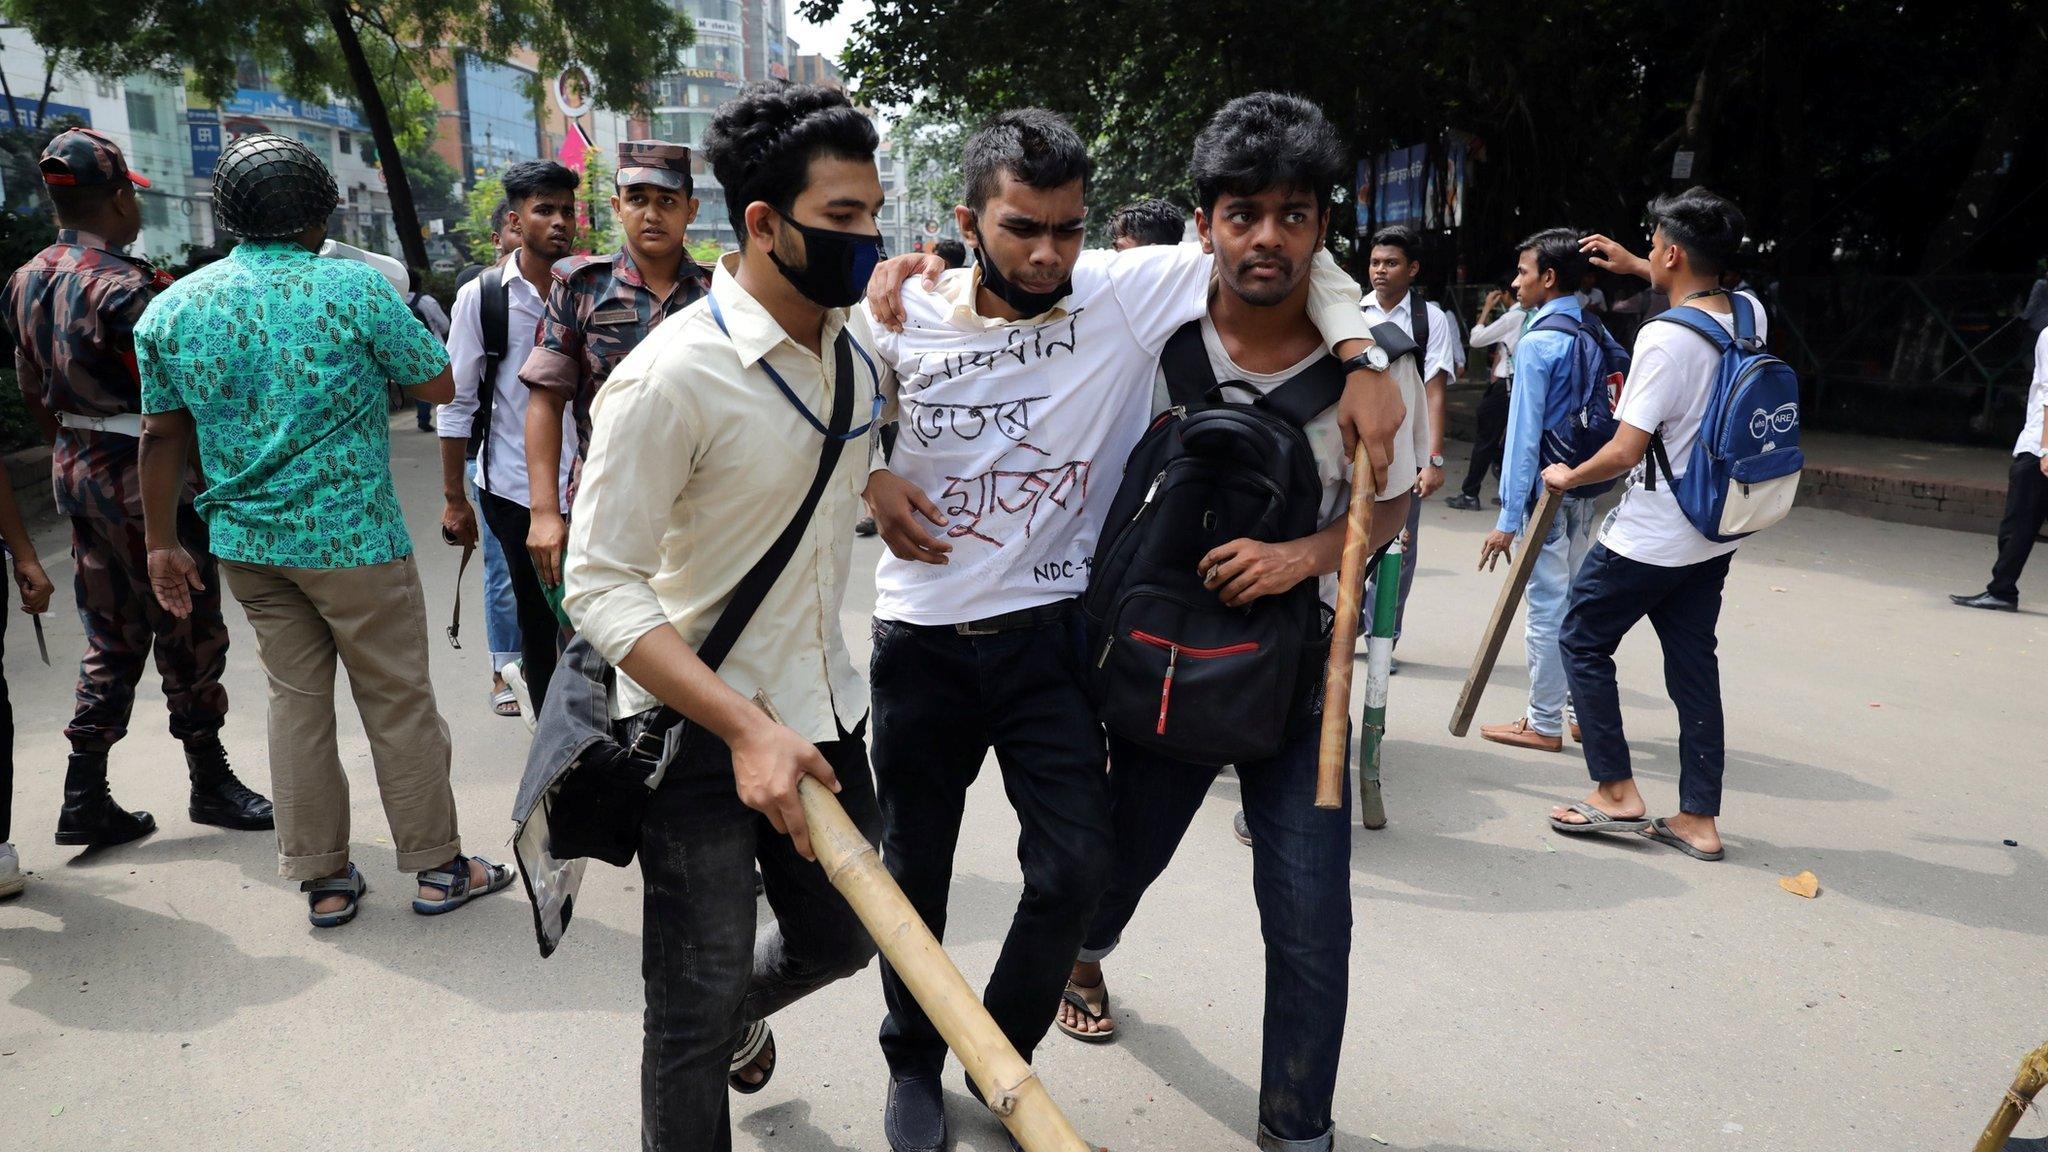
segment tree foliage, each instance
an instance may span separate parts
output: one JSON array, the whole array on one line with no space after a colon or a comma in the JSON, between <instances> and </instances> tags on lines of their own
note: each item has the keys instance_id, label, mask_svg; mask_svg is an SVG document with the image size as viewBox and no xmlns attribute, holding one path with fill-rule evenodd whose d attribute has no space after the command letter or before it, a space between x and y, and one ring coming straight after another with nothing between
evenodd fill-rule
<instances>
[{"instance_id":1,"label":"tree foliage","mask_svg":"<svg viewBox=\"0 0 2048 1152\"><path fill-rule=\"evenodd\" d=\"M645 84L674 67L694 36L688 20L666 0L610 0L596 5L567 0L266 0L226 4L219 0L0 0L0 12L29 29L40 45L65 52L78 69L115 77L150 71L171 76L187 71L201 93L218 100L234 92L239 62L249 58L271 70L289 95L319 101L343 92L355 96L372 128L408 262L425 264L424 248L402 160L407 125L432 124L432 101L422 107L415 93L443 67L442 49L465 48L489 59L504 60L521 48L538 57L539 77L550 77L571 59L585 64L594 77L593 101L610 109L636 108Z\"/></svg>"},{"instance_id":2,"label":"tree foliage","mask_svg":"<svg viewBox=\"0 0 2048 1152\"><path fill-rule=\"evenodd\" d=\"M2048 10L2029 0L1981 0L1973 5L1871 4L1850 0L1732 0L1710 7L1617 0L1536 6L1519 0L1436 0L1366 5L1304 0L1098 0L1085 6L1038 0L962 6L947 0L902 0L877 7L857 25L842 64L864 101L957 121L1028 103L1064 111L1090 140L1100 175L1091 202L1102 207L1147 193L1186 199L1185 160L1198 127L1228 99L1260 88L1298 92L1323 106L1358 157L1469 132L1479 145L1458 236L1440 240L1478 273L1505 267L1512 240L1545 225L1566 224L1640 238L1643 202L1683 183L1672 178L1674 152L1692 152L1695 180L1732 196L1746 209L1764 264L1791 275L1844 264L1896 272L2028 268L2048 244ZM803 0L807 19L829 18L841 0Z\"/></svg>"}]
</instances>

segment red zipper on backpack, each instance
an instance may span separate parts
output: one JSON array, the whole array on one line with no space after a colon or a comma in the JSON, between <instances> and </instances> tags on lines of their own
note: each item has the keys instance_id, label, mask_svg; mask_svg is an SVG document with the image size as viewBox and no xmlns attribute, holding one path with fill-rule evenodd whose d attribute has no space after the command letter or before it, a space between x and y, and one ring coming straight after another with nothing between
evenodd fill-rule
<instances>
[{"instance_id":1,"label":"red zipper on backpack","mask_svg":"<svg viewBox=\"0 0 2048 1152\"><path fill-rule=\"evenodd\" d=\"M1261 646L1256 642L1246 642L1214 648L1189 647L1139 630L1132 630L1129 634L1133 640L1168 650L1169 657L1162 683L1159 709L1155 731L1156 735L1165 736L1169 714L1171 691L1179 655L1184 652L1192 657L1205 659L1256 652Z\"/></svg>"}]
</instances>

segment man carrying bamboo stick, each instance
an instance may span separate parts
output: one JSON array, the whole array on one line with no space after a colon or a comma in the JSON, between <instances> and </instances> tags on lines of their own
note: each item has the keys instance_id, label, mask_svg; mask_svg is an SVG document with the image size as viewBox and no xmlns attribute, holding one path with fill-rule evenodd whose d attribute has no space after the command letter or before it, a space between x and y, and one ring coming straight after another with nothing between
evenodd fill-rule
<instances>
[{"instance_id":1,"label":"man carrying bamboo stick","mask_svg":"<svg viewBox=\"0 0 2048 1152\"><path fill-rule=\"evenodd\" d=\"M814 861L797 786L806 774L830 786L865 837L877 838L880 824L862 736L868 702L839 625L871 418L887 381L856 303L880 251L876 129L835 90L768 80L720 107L703 144L743 247L718 265L709 296L662 323L616 369L592 406L593 429L565 558L566 606L582 637L621 672L611 711L622 720L667 704L690 722L643 819L638 852L645 883L643 968L647 1006L641 1082L643 1147L651 1152L723 1152L731 1146L727 1091L756 1092L775 1070L766 1016L865 966L876 949L860 922ZM756 938L752 873L757 861L777 924ZM757 606L735 640L719 624L731 602L751 598ZM766 540L801 535L779 566ZM774 722L749 699L764 692L785 722ZM715 672L705 661L727 643Z\"/></svg>"},{"instance_id":2,"label":"man carrying bamboo stick","mask_svg":"<svg viewBox=\"0 0 2048 1152\"><path fill-rule=\"evenodd\" d=\"M1332 192L1348 170L1335 132L1317 107L1296 97L1261 92L1235 101L1218 113L1196 142L1191 175L1197 198L1197 229L1217 277L1198 327L1209 366L1227 402L1246 405L1288 387L1328 354L1309 309L1309 268L1325 237ZM1351 929L1349 806L1327 811L1314 807L1321 709L1302 709L1276 757L1236 765L1255 856L1254 884L1266 947L1264 1044L1258 1143L1264 1149L1328 1150L1333 1134L1331 1111L1346 1010ZM1059 1020L1063 1030L1085 1041L1114 1036L1101 969L1147 889L1167 866L1219 769L1186 763L1112 733L1109 740L1116 852L1109 888L1086 933ZM1351 488L1349 466L1334 407L1303 424L1322 489L1313 535L1275 543L1241 539L1222 544L1202 560L1203 581L1230 608L1241 608L1315 579L1322 602L1333 603ZM1403 392L1406 412L1374 519L1373 549L1383 547L1401 529L1420 461L1429 451L1420 376L1406 357L1390 373Z\"/></svg>"},{"instance_id":3,"label":"man carrying bamboo stick","mask_svg":"<svg viewBox=\"0 0 2048 1152\"><path fill-rule=\"evenodd\" d=\"M880 349L901 375L901 434L888 467L871 475L866 499L890 554L880 562L872 668L875 775L884 817L883 859L926 923L940 935L967 791L992 748L1019 819L1024 892L984 996L989 1011L1027 1061L1053 1019L1090 914L1110 876L1112 835L1103 735L1082 682L1080 595L1124 464L1149 423L1160 351L1171 334L1203 314L1214 264L1198 245L1149 246L1122 253L1082 252L1088 160L1079 136L1053 113L1031 109L1003 113L968 142L964 156L966 202L955 215L979 262L933 283L904 283L915 272L937 275L936 257L908 258L877 272L868 297L880 326ZM931 1152L949 1143L940 1080L946 1048L927 1015L886 964L882 1046L892 1071L883 1127L893 1152ZM1340 357L1364 352L1369 330L1357 308L1357 286L1325 256L1310 270L1311 247L1293 267L1306 308ZM1385 468L1404 407L1381 370L1354 370L1332 436L1363 435L1374 464ZM1249 552L1226 570L1234 581L1254 565Z\"/></svg>"}]
</instances>

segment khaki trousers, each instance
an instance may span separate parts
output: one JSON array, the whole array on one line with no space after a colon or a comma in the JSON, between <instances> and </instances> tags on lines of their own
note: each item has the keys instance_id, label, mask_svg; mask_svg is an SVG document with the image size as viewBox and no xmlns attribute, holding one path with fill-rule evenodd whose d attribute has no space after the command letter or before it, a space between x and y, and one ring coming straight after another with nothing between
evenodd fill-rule
<instances>
[{"instance_id":1,"label":"khaki trousers","mask_svg":"<svg viewBox=\"0 0 2048 1152\"><path fill-rule=\"evenodd\" d=\"M349 861L349 787L338 755L334 701L336 659L344 665L369 740L377 782L402 872L418 872L442 865L461 852L450 782L451 736L437 709L429 674L428 633L422 589L412 558L344 569L303 569L220 561L220 568L253 627L269 684L268 743L281 876L301 881L333 873Z\"/></svg>"}]
</instances>

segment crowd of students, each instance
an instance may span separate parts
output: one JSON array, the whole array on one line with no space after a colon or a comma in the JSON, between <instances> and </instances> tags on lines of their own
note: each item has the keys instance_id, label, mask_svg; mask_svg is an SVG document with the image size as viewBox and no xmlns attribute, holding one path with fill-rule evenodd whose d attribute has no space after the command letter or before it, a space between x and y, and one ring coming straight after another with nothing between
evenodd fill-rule
<instances>
[{"instance_id":1,"label":"crowd of students","mask_svg":"<svg viewBox=\"0 0 2048 1152\"><path fill-rule=\"evenodd\" d=\"M696 208L688 148L646 140L621 145L612 201L625 241L618 254L571 260L577 174L542 161L506 173L500 257L459 288L443 341L363 264L316 258L336 189L317 157L285 137L246 136L224 151L215 185L221 222L244 239L229 257L167 288L106 253L134 235L126 165L103 137L58 138L44 173L103 191L58 200L67 235L8 287L23 384L57 414L60 471L77 469L76 550L127 532L115 563L137 645L212 654L162 666L213 686L173 696L173 729L193 752L194 819L267 828L272 806L236 781L217 748L224 650L178 639L219 623L222 578L249 614L270 688L270 758L281 875L301 881L315 926L346 924L369 890L348 852L347 783L335 750L334 667L348 667L402 869L417 874L416 911L437 915L510 884L511 869L462 852L419 584L389 467L388 384L438 407L446 544L486 550L492 708L539 723L536 764L563 744L565 678L602 668L601 711L629 749L656 730L658 782L628 831L644 877L642 1123L648 1149L729 1148L730 1092L757 1092L777 1070L771 1015L869 963L876 947L816 864L797 788L807 775L831 787L926 923L941 936L969 789L991 754L1018 822L1022 887L983 1002L1026 1061L1052 1028L1089 1043L1117 1037L1104 966L1226 762L1240 778L1266 966L1259 1147L1327 1150L1350 980L1350 808L1314 805L1320 714L1328 624L1354 485L1374 492L1374 552L1404 536L1403 603L1412 585L1423 500L1444 486L1445 391L1464 354L1453 316L1415 291L1421 242L1398 227L1371 237L1367 295L1324 251L1333 193L1349 171L1336 131L1312 103L1268 92L1233 100L1205 126L1190 158L1193 224L1163 200L1118 209L1112 250L1084 250L1092 168L1083 140L1057 115L1032 108L998 115L966 141L957 227L974 258L883 253L874 125L837 91L776 81L754 86L718 110L702 145L742 244L707 273L683 248ZM1716 859L1723 738L1714 631L1734 542L1705 533L1679 491L1725 352L1698 324L1761 344L1762 305L1723 287L1744 228L1733 204L1696 188L1652 203L1649 253L1559 227L1522 242L1511 292L1489 300L1471 344L1496 349L1476 457L1452 506L1474 509L1488 468L1500 468L1496 517L1479 562L1538 548L1528 590L1529 705L1485 738L1542 752L1581 740L1594 791L1550 813L1561 833L1642 835L1701 859ZM894 1152L947 1148L941 1034L894 968L883 964L879 1046L890 1076L879 1127ZM1645 616L1662 640L1683 758L1677 807L1656 820L1631 778L1611 656ZM150 830L106 794L104 732L80 723L61 827L108 845ZM1592 267L1644 280L1694 321L1644 325L1630 356L1606 336L1584 287ZM857 671L838 625L862 514L882 539L869 668ZM1561 405L1586 403L1626 363L1609 439L1559 447ZM0 523L29 612L51 592L8 499ZM141 657L94 632L93 651L131 690ZM1249 484L1229 456L1262 444L1284 474ZM1227 761L1190 734L1217 720L1238 727ZM1628 472L1620 505L1596 528L1595 495ZM1562 497L1540 540L1531 519L1545 489ZM117 303L51 308L120 281ZM21 887L10 846L0 853L0 896ZM755 870L776 921L756 926ZM81 683L80 704L126 718ZM557 788L576 765L538 764Z\"/></svg>"}]
</instances>

